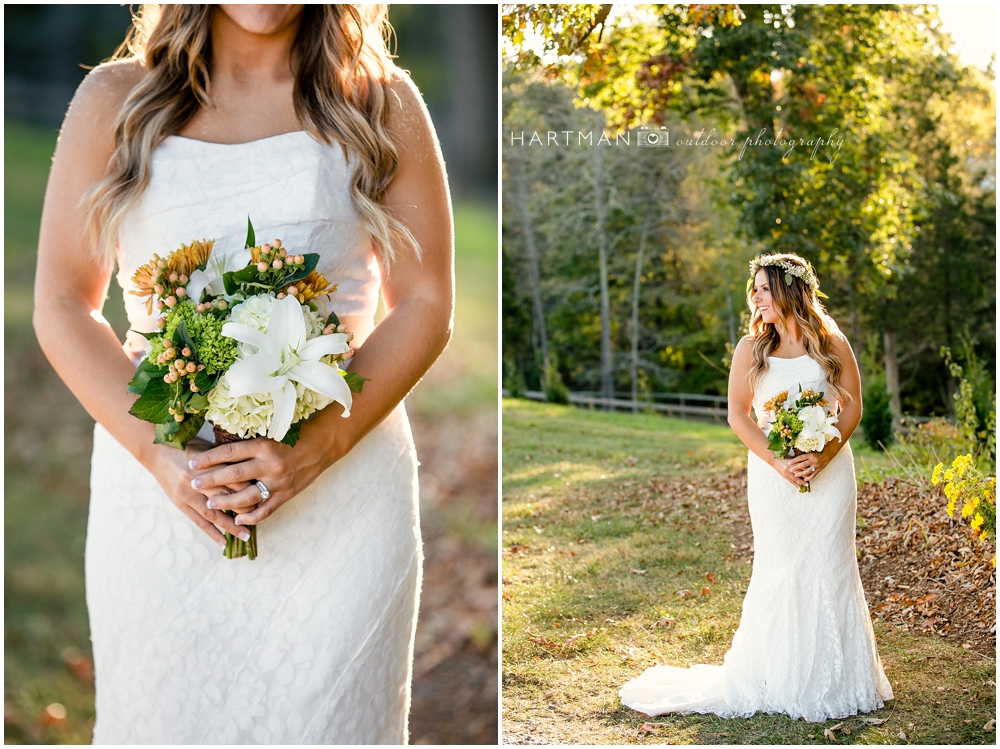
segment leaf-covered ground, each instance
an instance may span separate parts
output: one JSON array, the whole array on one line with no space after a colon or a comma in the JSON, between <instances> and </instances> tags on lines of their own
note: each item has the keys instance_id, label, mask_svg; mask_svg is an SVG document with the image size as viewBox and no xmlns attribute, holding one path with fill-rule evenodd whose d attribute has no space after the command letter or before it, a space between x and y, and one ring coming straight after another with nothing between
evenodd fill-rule
<instances>
[{"instance_id":1,"label":"leaf-covered ground","mask_svg":"<svg viewBox=\"0 0 1000 749\"><path fill-rule=\"evenodd\" d=\"M768 714L728 721L712 716L666 716L650 720L621 706L616 691L626 681L654 664L721 663L735 630L752 565L752 539L746 505L746 471L733 469L741 451L728 428L642 415L607 414L540 404L504 401L503 660L503 739L505 743L683 743L687 744L878 743L907 743L975 744L994 743L995 667L991 640L982 637L981 622L937 636L916 617L909 628L900 625L911 615L905 599L891 599L910 578L905 575L926 567L929 579L940 573L947 582L931 601L955 621L995 594L995 577L968 569L969 552L946 551L966 534L953 520L939 518L940 498L891 481L863 486L859 498L858 540L861 566L881 656L897 699L876 713L816 725ZM937 538L925 548L915 548L912 534L899 551L864 554L870 544L884 545L884 533L908 532L904 519L912 510ZM860 475L882 459L856 448ZM875 576L894 578L894 590L873 586ZM974 556L988 565L993 551L980 547ZM873 502L878 491L882 500L895 503L891 511ZM888 605L880 619L877 606Z\"/></svg>"}]
</instances>

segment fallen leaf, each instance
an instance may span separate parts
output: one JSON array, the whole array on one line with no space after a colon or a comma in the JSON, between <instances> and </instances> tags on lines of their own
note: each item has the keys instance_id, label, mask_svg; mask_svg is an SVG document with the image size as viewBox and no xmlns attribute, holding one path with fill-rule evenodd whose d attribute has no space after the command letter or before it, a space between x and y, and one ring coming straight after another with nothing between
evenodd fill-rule
<instances>
[{"instance_id":1,"label":"fallen leaf","mask_svg":"<svg viewBox=\"0 0 1000 749\"><path fill-rule=\"evenodd\" d=\"M995 719L991 719L983 728L983 730L988 731L994 730L995 728L996 723Z\"/></svg>"},{"instance_id":2,"label":"fallen leaf","mask_svg":"<svg viewBox=\"0 0 1000 749\"><path fill-rule=\"evenodd\" d=\"M703 587L701 591L701 595L703 596L707 595L711 595L711 590L707 587Z\"/></svg>"},{"instance_id":3,"label":"fallen leaf","mask_svg":"<svg viewBox=\"0 0 1000 749\"><path fill-rule=\"evenodd\" d=\"M693 596L696 595L693 590L685 589L680 590L676 591L676 595L683 597Z\"/></svg>"},{"instance_id":4,"label":"fallen leaf","mask_svg":"<svg viewBox=\"0 0 1000 749\"><path fill-rule=\"evenodd\" d=\"M640 734L647 734L655 732L658 729L654 726L648 723L643 723L639 730Z\"/></svg>"},{"instance_id":5,"label":"fallen leaf","mask_svg":"<svg viewBox=\"0 0 1000 749\"><path fill-rule=\"evenodd\" d=\"M888 719L867 718L862 719L867 723L871 725L876 726L884 724Z\"/></svg>"},{"instance_id":6,"label":"fallen leaf","mask_svg":"<svg viewBox=\"0 0 1000 749\"><path fill-rule=\"evenodd\" d=\"M839 723L824 730L824 737L832 741L836 741L835 733L834 732L843 727L844 723Z\"/></svg>"},{"instance_id":7,"label":"fallen leaf","mask_svg":"<svg viewBox=\"0 0 1000 749\"><path fill-rule=\"evenodd\" d=\"M634 574L641 575L645 575L647 571L648 570L644 570L629 568L629 572Z\"/></svg>"},{"instance_id":8,"label":"fallen leaf","mask_svg":"<svg viewBox=\"0 0 1000 749\"><path fill-rule=\"evenodd\" d=\"M706 578L709 582L710 583L714 584L715 582L715 574L713 573L706 573Z\"/></svg>"},{"instance_id":9,"label":"fallen leaf","mask_svg":"<svg viewBox=\"0 0 1000 749\"><path fill-rule=\"evenodd\" d=\"M900 731L898 735L898 738L903 741L907 741L907 736L904 731Z\"/></svg>"}]
</instances>

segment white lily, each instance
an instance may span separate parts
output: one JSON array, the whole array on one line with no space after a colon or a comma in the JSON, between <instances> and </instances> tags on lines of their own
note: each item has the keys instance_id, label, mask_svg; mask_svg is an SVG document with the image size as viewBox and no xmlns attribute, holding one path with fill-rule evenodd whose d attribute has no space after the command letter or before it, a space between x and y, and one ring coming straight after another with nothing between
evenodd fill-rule
<instances>
[{"instance_id":1,"label":"white lily","mask_svg":"<svg viewBox=\"0 0 1000 749\"><path fill-rule=\"evenodd\" d=\"M271 394L274 402L274 411L266 436L280 442L292 424L296 403L296 382L344 406L344 417L349 417L353 394L338 367L320 361L323 356L345 353L349 350L346 334L329 334L307 340L307 329L301 305L293 296L273 300L270 317L265 333L240 323L229 322L222 326L222 334L258 350L234 363L223 377L230 395L235 398L245 395Z\"/></svg>"},{"instance_id":2,"label":"white lily","mask_svg":"<svg viewBox=\"0 0 1000 749\"><path fill-rule=\"evenodd\" d=\"M842 440L841 432L834 426L837 421L837 416L831 416L822 406L815 405L806 407L800 410L798 415L803 423L803 428L796 443L813 444L817 445L814 451L820 451L835 437Z\"/></svg>"},{"instance_id":3,"label":"white lily","mask_svg":"<svg viewBox=\"0 0 1000 749\"><path fill-rule=\"evenodd\" d=\"M192 299L196 304L200 302L203 292L207 290L212 297L222 295L228 302L233 299L225 294L223 275L227 272L241 270L251 263L251 254L249 249L243 249L234 253L224 254L212 254L207 263L205 270L195 270L191 275L186 289L188 298Z\"/></svg>"}]
</instances>

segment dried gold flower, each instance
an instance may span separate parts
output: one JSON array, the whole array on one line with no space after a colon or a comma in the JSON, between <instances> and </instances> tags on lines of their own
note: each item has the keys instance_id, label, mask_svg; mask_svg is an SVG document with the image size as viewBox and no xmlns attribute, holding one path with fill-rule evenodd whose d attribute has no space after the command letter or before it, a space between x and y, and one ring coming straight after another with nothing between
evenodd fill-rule
<instances>
[{"instance_id":1,"label":"dried gold flower","mask_svg":"<svg viewBox=\"0 0 1000 749\"><path fill-rule=\"evenodd\" d=\"M195 240L189 245L183 245L172 253L167 259L168 268L180 275L190 276L195 270L204 267L211 253L214 240Z\"/></svg>"},{"instance_id":2,"label":"dried gold flower","mask_svg":"<svg viewBox=\"0 0 1000 749\"><path fill-rule=\"evenodd\" d=\"M321 296L328 295L334 293L337 288L337 284L332 284L320 273L313 271L307 276L295 282L284 289L286 293L292 284L298 288L297 298L302 302L306 302Z\"/></svg>"}]
</instances>

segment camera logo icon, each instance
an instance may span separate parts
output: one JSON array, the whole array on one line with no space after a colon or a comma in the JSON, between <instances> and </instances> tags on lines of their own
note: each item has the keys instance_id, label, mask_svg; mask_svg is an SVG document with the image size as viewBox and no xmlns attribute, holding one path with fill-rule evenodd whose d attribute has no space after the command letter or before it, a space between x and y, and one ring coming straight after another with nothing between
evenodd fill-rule
<instances>
[{"instance_id":1,"label":"camera logo icon","mask_svg":"<svg viewBox=\"0 0 1000 749\"><path fill-rule=\"evenodd\" d=\"M637 136L637 145L640 147L666 147L670 145L669 132L666 128L661 127L656 131L651 131L645 127L640 127Z\"/></svg>"}]
</instances>

